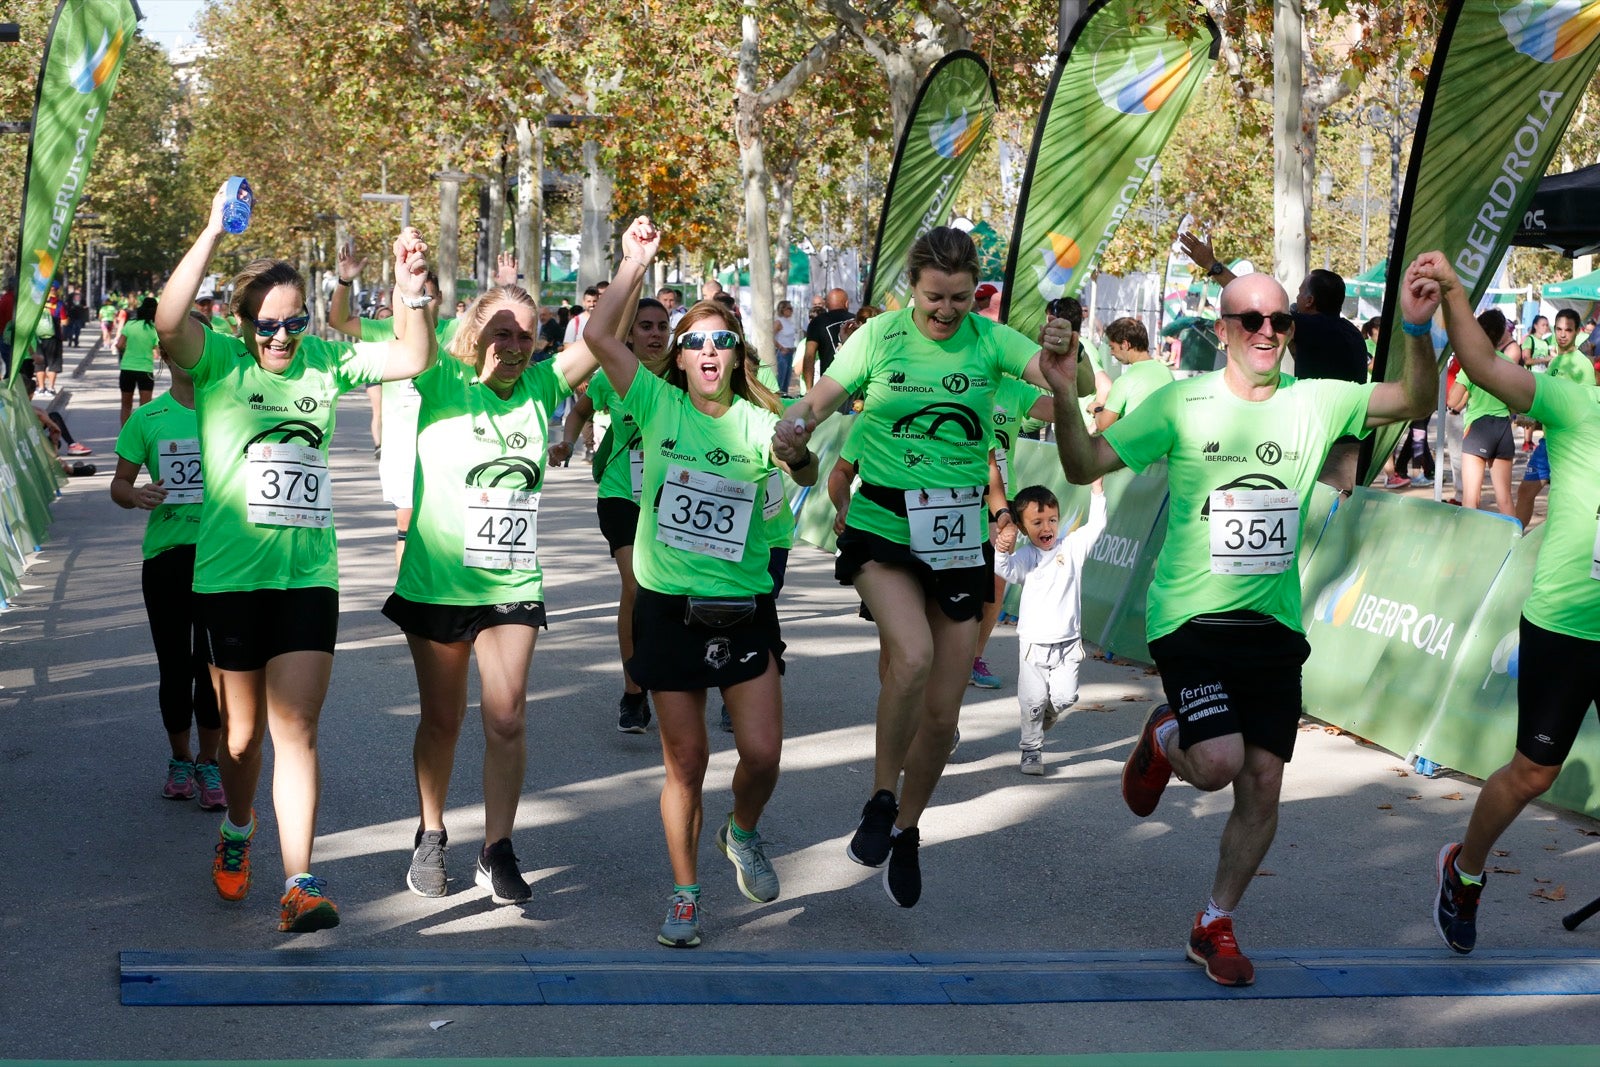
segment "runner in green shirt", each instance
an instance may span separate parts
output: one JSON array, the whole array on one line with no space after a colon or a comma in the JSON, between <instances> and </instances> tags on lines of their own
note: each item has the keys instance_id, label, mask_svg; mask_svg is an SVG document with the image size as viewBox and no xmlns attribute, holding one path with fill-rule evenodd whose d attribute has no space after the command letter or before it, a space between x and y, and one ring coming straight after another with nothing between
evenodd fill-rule
<instances>
[{"instance_id":1,"label":"runner in green shirt","mask_svg":"<svg viewBox=\"0 0 1600 1067\"><path fill-rule=\"evenodd\" d=\"M115 343L119 356L119 388L121 396L120 426L126 424L133 408L133 393L138 389L140 405L150 404L154 385L154 355L158 340L154 324L158 302L152 298L146 298L141 304L135 316L126 322Z\"/></svg>"},{"instance_id":2,"label":"runner in green shirt","mask_svg":"<svg viewBox=\"0 0 1600 1067\"><path fill-rule=\"evenodd\" d=\"M1493 487L1496 508L1502 515L1515 515L1511 484L1511 472L1515 449L1511 412L1504 403L1486 390L1475 388L1464 365L1447 396L1448 407L1463 411L1464 432L1462 448L1462 506L1471 509L1478 509L1486 470ZM1504 314L1491 307L1478 316L1480 327L1497 338L1500 345L1499 358L1515 362L1514 356L1504 350L1509 331Z\"/></svg>"},{"instance_id":3,"label":"runner in green shirt","mask_svg":"<svg viewBox=\"0 0 1600 1067\"><path fill-rule=\"evenodd\" d=\"M228 804L216 847L212 880L223 899L242 900L249 891L254 802L268 726L274 742L274 799L286 882L277 928L289 932L336 926L339 912L309 872L319 791L317 726L331 671L338 616L337 564L326 456L338 395L369 382L416 376L433 362L436 345L431 320L433 301L422 292L426 248L414 230L405 230L394 243L398 311L411 328L396 342L334 345L307 334L306 282L289 262L257 259L234 279L235 306L246 328L241 338L210 332L190 315L190 308L222 235L226 185L218 187L203 231L168 279L154 320L164 354L194 377L202 460L207 482L196 554L195 585L216 666L214 677L228 735L220 760Z\"/></svg>"},{"instance_id":4,"label":"runner in green shirt","mask_svg":"<svg viewBox=\"0 0 1600 1067\"><path fill-rule=\"evenodd\" d=\"M1171 369L1161 362L1150 357L1148 333L1145 325L1135 318L1125 317L1113 321L1106 329L1106 337L1112 356L1126 368L1113 383L1104 405L1095 412L1097 428L1102 432L1157 390L1175 380Z\"/></svg>"},{"instance_id":5,"label":"runner in green shirt","mask_svg":"<svg viewBox=\"0 0 1600 1067\"><path fill-rule=\"evenodd\" d=\"M776 446L771 441L780 408L777 398L753 377L757 353L746 345L737 317L712 300L698 303L679 320L662 379L649 372L616 336L662 238L647 218L640 217L625 232L618 275L594 308L585 335L621 400L637 420L644 452L643 488L634 562L639 587L634 612L635 653L626 669L654 698L666 772L660 807L675 887L657 941L672 948L700 944L697 861L707 746L706 691L719 687L731 715L738 758L733 777L733 810L716 832L717 845L734 866L744 896L763 903L779 896L778 880L756 826L777 781L782 743L782 644L769 569L773 502L767 488L775 471L785 470L801 485L815 484L817 460L807 448Z\"/></svg>"},{"instance_id":6,"label":"runner in green shirt","mask_svg":"<svg viewBox=\"0 0 1600 1067\"><path fill-rule=\"evenodd\" d=\"M1514 410L1525 410L1545 427L1552 486L1544 540L1539 549L1530 594L1523 607L1517 651L1518 722L1516 748L1509 761L1488 778L1474 806L1464 840L1444 845L1436 859L1437 896L1431 913L1444 942L1460 954L1475 948L1477 909L1491 849L1526 806L1554 785L1592 703L1600 696L1600 512L1600 410L1593 385L1573 383L1553 372L1539 375L1495 357L1494 348L1473 319L1466 292L1443 254L1430 252L1420 256L1407 274L1436 285L1442 290L1445 325L1457 357L1481 388Z\"/></svg>"},{"instance_id":7,"label":"runner in green shirt","mask_svg":"<svg viewBox=\"0 0 1600 1067\"><path fill-rule=\"evenodd\" d=\"M984 603L994 596L993 551L987 540L992 416L998 386L1004 378L1025 378L1043 389L1033 340L971 312L979 271L977 250L967 233L939 226L915 241L907 257L914 305L876 316L857 329L807 396L787 412L773 444L781 452L806 446L812 432L846 397L864 388L866 398L856 436L862 484L850 505L836 560L836 578L855 587L879 628L881 643L892 652L877 701L877 746L872 793L846 854L855 862L884 869L885 892L900 907L913 907L921 896L918 825L949 757L965 689L969 684ZM1077 337L1051 320L1046 348Z\"/></svg>"},{"instance_id":8,"label":"runner in green shirt","mask_svg":"<svg viewBox=\"0 0 1600 1067\"><path fill-rule=\"evenodd\" d=\"M171 751L162 796L182 800L198 797L203 810L222 810L226 806L217 754L223 731L210 674L210 659L193 584L195 553L204 490L192 381L186 371L173 366L170 392L145 406L120 430L116 444L117 468L110 485L110 496L121 508L146 510L141 587L158 664L158 700ZM147 468L151 481L138 488L134 484L141 468ZM198 726L198 754L191 752L191 726Z\"/></svg>"},{"instance_id":9,"label":"runner in green shirt","mask_svg":"<svg viewBox=\"0 0 1600 1067\"><path fill-rule=\"evenodd\" d=\"M1217 332L1226 352L1226 367L1161 388L1097 438L1083 432L1077 416L1072 360L1047 362L1046 371L1056 388L1058 450L1068 479L1082 485L1123 466L1138 472L1164 457L1169 475L1168 529L1148 594L1147 635L1169 702L1153 709L1123 770L1123 799L1141 817L1152 814L1173 772L1205 792L1233 788L1233 804L1209 901L1192 924L1187 955L1221 985L1249 985L1255 972L1234 938L1232 916L1273 838L1284 765L1292 755L1301 707L1301 666L1309 652L1302 626L1298 561L1303 519L1328 450L1338 437L1424 416L1433 404L1438 372L1427 326L1439 298L1428 286L1401 287L1408 348L1404 381L1361 385L1332 379L1297 381L1280 370L1294 328L1287 292L1268 274L1250 274L1231 281L1223 290Z\"/></svg>"},{"instance_id":10,"label":"runner in green shirt","mask_svg":"<svg viewBox=\"0 0 1600 1067\"><path fill-rule=\"evenodd\" d=\"M1523 479L1518 486L1514 513L1525 530L1531 526L1538 495L1550 482L1550 468L1546 436L1542 436L1528 458ZM1555 353L1544 367L1529 367L1536 373L1543 372L1587 388L1590 398L1600 398L1600 393L1593 392L1598 380L1593 363L1580 352L1574 349ZM1564 314L1571 315L1574 325L1578 321L1575 313L1568 310Z\"/></svg>"},{"instance_id":11,"label":"runner in green shirt","mask_svg":"<svg viewBox=\"0 0 1600 1067\"><path fill-rule=\"evenodd\" d=\"M510 840L524 783L526 755L526 690L537 631L547 625L537 531L552 411L596 368L594 357L581 341L550 361L529 365L538 337L538 307L526 291L509 284L492 288L465 308L447 354L415 380L420 400L416 439L415 509L395 591L384 604L383 613L406 633L419 684L420 716L412 752L421 812L406 884L420 896L441 897L447 892L445 805L466 704L469 662L476 656L482 692L484 844L477 858L475 880L498 904L520 904L531 896Z\"/></svg>"},{"instance_id":12,"label":"runner in green shirt","mask_svg":"<svg viewBox=\"0 0 1600 1067\"><path fill-rule=\"evenodd\" d=\"M638 426L602 370L591 377L587 390L576 401L566 419L561 440L552 446L551 462L565 464L570 461L572 447L596 412L609 413L611 422L593 457L593 474L598 485L596 507L599 526L619 573L621 588L617 620L617 632L625 688L618 707L617 729L622 733L644 734L652 717L647 694L629 674L626 665L634 654L633 611L637 590L633 566L635 535L638 523L644 470L644 455ZM653 297L638 300L626 342L637 358L648 367L662 367L670 337L669 315L665 305Z\"/></svg>"},{"instance_id":13,"label":"runner in green shirt","mask_svg":"<svg viewBox=\"0 0 1600 1067\"><path fill-rule=\"evenodd\" d=\"M116 319L118 310L115 302L107 298L99 309L98 315L101 331L102 344L109 347L113 343Z\"/></svg>"}]
</instances>

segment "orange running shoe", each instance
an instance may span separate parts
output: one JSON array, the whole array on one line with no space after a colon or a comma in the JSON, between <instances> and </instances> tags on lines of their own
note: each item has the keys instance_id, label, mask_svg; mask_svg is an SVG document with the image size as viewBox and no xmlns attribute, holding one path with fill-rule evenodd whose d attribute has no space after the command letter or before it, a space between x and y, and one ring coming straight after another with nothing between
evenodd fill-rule
<instances>
[{"instance_id":1,"label":"orange running shoe","mask_svg":"<svg viewBox=\"0 0 1600 1067\"><path fill-rule=\"evenodd\" d=\"M1121 781L1123 798L1131 811L1139 817L1146 817L1154 811L1172 775L1172 767L1156 739L1156 729L1164 723L1176 719L1168 705L1163 703L1153 709L1142 729L1135 747L1126 760Z\"/></svg>"},{"instance_id":2,"label":"orange running shoe","mask_svg":"<svg viewBox=\"0 0 1600 1067\"><path fill-rule=\"evenodd\" d=\"M281 900L281 910L278 929L283 932L307 932L335 927L339 924L340 919L337 906L323 895L323 880L307 875L301 875Z\"/></svg>"},{"instance_id":3,"label":"orange running shoe","mask_svg":"<svg viewBox=\"0 0 1600 1067\"><path fill-rule=\"evenodd\" d=\"M1187 958L1205 967L1207 976L1219 984L1232 987L1250 986L1254 980L1253 964L1240 952L1234 933L1231 917L1218 918L1209 924L1201 925L1204 912L1199 912L1196 917L1187 948Z\"/></svg>"},{"instance_id":4,"label":"orange running shoe","mask_svg":"<svg viewBox=\"0 0 1600 1067\"><path fill-rule=\"evenodd\" d=\"M243 838L230 837L225 831L220 831L212 871L213 882L219 894L224 900L239 901L245 898L249 890L251 878L249 851L255 830L256 823L252 813L250 834Z\"/></svg>"}]
</instances>

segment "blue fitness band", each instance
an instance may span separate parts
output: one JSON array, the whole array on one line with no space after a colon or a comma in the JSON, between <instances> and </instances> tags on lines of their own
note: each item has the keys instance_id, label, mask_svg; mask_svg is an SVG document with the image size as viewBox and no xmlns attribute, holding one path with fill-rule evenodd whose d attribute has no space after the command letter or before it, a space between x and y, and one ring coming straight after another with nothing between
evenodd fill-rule
<instances>
[{"instance_id":1,"label":"blue fitness band","mask_svg":"<svg viewBox=\"0 0 1600 1067\"><path fill-rule=\"evenodd\" d=\"M1416 337L1426 337L1431 335L1432 329L1431 323L1414 324L1410 322L1402 321L1402 329L1405 334Z\"/></svg>"}]
</instances>

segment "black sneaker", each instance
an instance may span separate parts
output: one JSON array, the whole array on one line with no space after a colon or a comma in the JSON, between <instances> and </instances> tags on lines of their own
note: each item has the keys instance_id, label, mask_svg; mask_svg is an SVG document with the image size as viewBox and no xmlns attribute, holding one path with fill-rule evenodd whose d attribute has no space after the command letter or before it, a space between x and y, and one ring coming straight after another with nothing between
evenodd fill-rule
<instances>
[{"instance_id":1,"label":"black sneaker","mask_svg":"<svg viewBox=\"0 0 1600 1067\"><path fill-rule=\"evenodd\" d=\"M1456 871L1455 862L1461 850L1460 843L1449 843L1442 848L1437 859L1438 886L1433 907L1435 925L1445 942L1457 953L1468 954L1475 948L1476 934L1476 913L1483 886L1462 882Z\"/></svg>"},{"instance_id":2,"label":"black sneaker","mask_svg":"<svg viewBox=\"0 0 1600 1067\"><path fill-rule=\"evenodd\" d=\"M619 701L618 728L619 732L635 734L642 734L646 732L651 716L647 696L641 692L635 702L626 695Z\"/></svg>"},{"instance_id":3,"label":"black sneaker","mask_svg":"<svg viewBox=\"0 0 1600 1067\"><path fill-rule=\"evenodd\" d=\"M478 858L475 880L476 885L490 890L492 900L498 904L517 904L529 900L532 894L520 871L509 838L504 838L485 848Z\"/></svg>"},{"instance_id":4,"label":"black sneaker","mask_svg":"<svg viewBox=\"0 0 1600 1067\"><path fill-rule=\"evenodd\" d=\"M891 840L891 853L883 877L883 884L890 899L902 908L913 908L920 898L922 883L918 858L919 832L916 827L905 828Z\"/></svg>"},{"instance_id":5,"label":"black sneaker","mask_svg":"<svg viewBox=\"0 0 1600 1067\"><path fill-rule=\"evenodd\" d=\"M847 854L852 861L870 867L880 867L889 856L891 844L890 833L898 813L898 806L895 796L887 790L878 790L864 807L859 825L847 849Z\"/></svg>"},{"instance_id":6,"label":"black sneaker","mask_svg":"<svg viewBox=\"0 0 1600 1067\"><path fill-rule=\"evenodd\" d=\"M447 834L446 830L426 831L419 828L414 839L414 852L406 879L407 886L416 894L425 897L442 897L446 895L447 878L445 858L447 847Z\"/></svg>"}]
</instances>

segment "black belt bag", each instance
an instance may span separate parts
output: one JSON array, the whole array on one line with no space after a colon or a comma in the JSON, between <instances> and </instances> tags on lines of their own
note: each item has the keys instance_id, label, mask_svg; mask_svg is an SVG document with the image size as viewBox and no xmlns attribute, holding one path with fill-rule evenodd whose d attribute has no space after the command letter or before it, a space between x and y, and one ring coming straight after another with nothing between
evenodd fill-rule
<instances>
[{"instance_id":1,"label":"black belt bag","mask_svg":"<svg viewBox=\"0 0 1600 1067\"><path fill-rule=\"evenodd\" d=\"M686 603L684 621L686 625L699 625L715 629L725 629L737 626L753 619L757 609L757 598L753 596L725 598L697 597L685 597Z\"/></svg>"}]
</instances>

